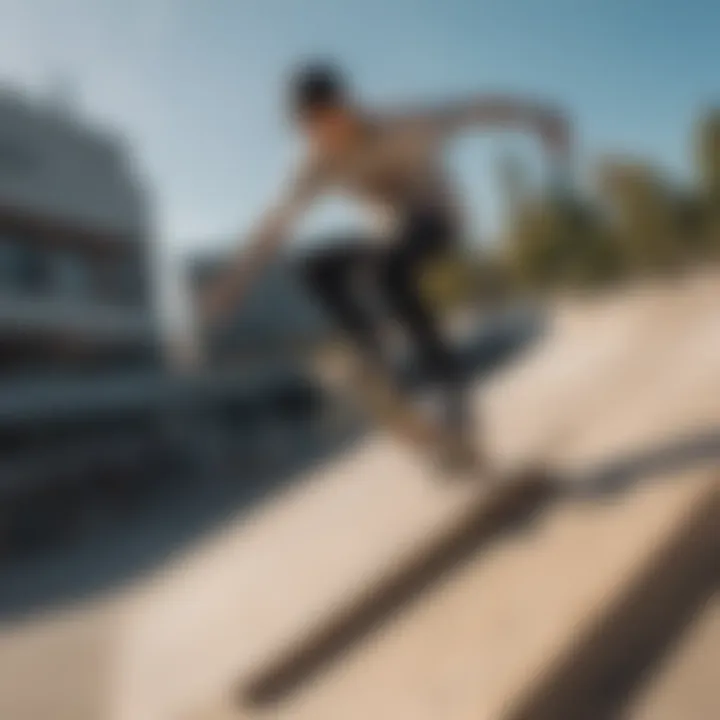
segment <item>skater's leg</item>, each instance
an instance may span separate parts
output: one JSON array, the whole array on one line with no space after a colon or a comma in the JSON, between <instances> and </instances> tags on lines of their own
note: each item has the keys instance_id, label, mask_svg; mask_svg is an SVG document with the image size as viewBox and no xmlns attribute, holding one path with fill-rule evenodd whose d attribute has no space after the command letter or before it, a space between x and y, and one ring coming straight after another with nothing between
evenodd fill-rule
<instances>
[{"instance_id":1,"label":"skater's leg","mask_svg":"<svg viewBox=\"0 0 720 720\"><path fill-rule=\"evenodd\" d=\"M438 319L420 292L419 283L419 274L427 263L442 252L451 240L451 231L442 220L420 214L409 218L402 230L401 238L386 253L382 278L383 292L393 312L401 323L431 380L442 387L446 395L447 420L450 425L459 428L466 427L469 419L466 404L465 383L459 359L442 334Z\"/></svg>"},{"instance_id":2,"label":"skater's leg","mask_svg":"<svg viewBox=\"0 0 720 720\"><path fill-rule=\"evenodd\" d=\"M435 425L416 413L411 405L406 403L402 393L397 388L387 366L374 319L367 306L372 298L368 298L367 293L377 291L377 284L372 282L381 266L377 250L370 244L344 245L338 247L317 251L303 260L302 276L308 289L338 326L360 349L357 359L355 382L362 384L357 388L363 399L363 404L370 408L377 419L388 425L399 436L423 449L431 448L442 440ZM366 270L367 288L358 287L359 274Z\"/></svg>"},{"instance_id":3,"label":"skater's leg","mask_svg":"<svg viewBox=\"0 0 720 720\"><path fill-rule=\"evenodd\" d=\"M380 360L382 356L377 324L360 287L363 274L375 260L374 249L371 244L358 240L315 250L303 258L300 267L300 276L307 290L338 329L356 345L364 355L374 360Z\"/></svg>"}]
</instances>

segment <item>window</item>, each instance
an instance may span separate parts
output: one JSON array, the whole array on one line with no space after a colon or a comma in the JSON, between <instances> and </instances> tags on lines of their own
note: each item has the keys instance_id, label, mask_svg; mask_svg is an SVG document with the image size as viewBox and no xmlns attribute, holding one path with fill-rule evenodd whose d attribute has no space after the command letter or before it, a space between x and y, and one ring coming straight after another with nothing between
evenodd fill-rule
<instances>
[{"instance_id":1,"label":"window","mask_svg":"<svg viewBox=\"0 0 720 720\"><path fill-rule=\"evenodd\" d=\"M18 289L31 292L44 291L50 289L50 271L48 253L29 244L18 244L17 248L18 254Z\"/></svg>"},{"instance_id":2,"label":"window","mask_svg":"<svg viewBox=\"0 0 720 720\"><path fill-rule=\"evenodd\" d=\"M53 283L56 290L64 296L76 298L87 297L91 292L92 279L91 274L91 268L87 260L77 253L66 252L56 255L53 262Z\"/></svg>"},{"instance_id":3,"label":"window","mask_svg":"<svg viewBox=\"0 0 720 720\"><path fill-rule=\"evenodd\" d=\"M27 242L22 238L10 235L0 235L0 286L17 291L35 291L47 289L49 284L48 261L47 253Z\"/></svg>"},{"instance_id":4,"label":"window","mask_svg":"<svg viewBox=\"0 0 720 720\"><path fill-rule=\"evenodd\" d=\"M146 292L144 267L138 259L134 258L129 258L118 264L116 270L117 298L124 303L129 303L135 305L139 304L141 305L146 302Z\"/></svg>"},{"instance_id":5,"label":"window","mask_svg":"<svg viewBox=\"0 0 720 720\"><path fill-rule=\"evenodd\" d=\"M20 254L18 244L16 240L6 235L0 235L0 288L5 289L16 288L19 282L20 264Z\"/></svg>"}]
</instances>

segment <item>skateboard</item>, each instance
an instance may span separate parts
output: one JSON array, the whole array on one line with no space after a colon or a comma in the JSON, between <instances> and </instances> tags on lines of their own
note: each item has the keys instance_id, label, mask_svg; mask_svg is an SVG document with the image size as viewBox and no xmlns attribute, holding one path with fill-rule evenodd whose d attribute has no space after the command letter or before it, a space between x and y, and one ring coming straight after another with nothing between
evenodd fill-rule
<instances>
[{"instance_id":1,"label":"skateboard","mask_svg":"<svg viewBox=\"0 0 720 720\"><path fill-rule=\"evenodd\" d=\"M362 410L369 413L380 424L397 437L424 454L431 454L447 471L472 471L481 469L480 457L467 439L456 432L451 432L419 410L393 379L392 374L379 366L368 363L350 348L342 345L334 345L320 349L314 357L314 366L325 385L349 398Z\"/></svg>"}]
</instances>

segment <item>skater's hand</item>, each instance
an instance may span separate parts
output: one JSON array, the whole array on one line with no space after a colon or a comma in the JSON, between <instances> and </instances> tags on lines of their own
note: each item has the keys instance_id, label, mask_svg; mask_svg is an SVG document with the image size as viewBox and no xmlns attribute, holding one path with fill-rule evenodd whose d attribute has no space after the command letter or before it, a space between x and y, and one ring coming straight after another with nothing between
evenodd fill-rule
<instances>
[{"instance_id":1,"label":"skater's hand","mask_svg":"<svg viewBox=\"0 0 720 720\"><path fill-rule=\"evenodd\" d=\"M289 208L285 207L280 211L271 212L238 250L232 255L220 277L211 283L201 297L201 312L204 322L217 322L236 305L242 301L269 261L273 258L282 242L286 225L296 210L294 206Z\"/></svg>"}]
</instances>

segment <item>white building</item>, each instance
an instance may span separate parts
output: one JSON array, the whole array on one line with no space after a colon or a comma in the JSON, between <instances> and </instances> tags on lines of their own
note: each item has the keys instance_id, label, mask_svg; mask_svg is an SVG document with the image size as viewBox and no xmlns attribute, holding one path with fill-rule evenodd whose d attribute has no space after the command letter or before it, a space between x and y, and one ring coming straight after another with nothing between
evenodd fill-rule
<instances>
[{"instance_id":1,"label":"white building","mask_svg":"<svg viewBox=\"0 0 720 720\"><path fill-rule=\"evenodd\" d=\"M153 383L141 382L137 372L158 372L160 355L155 317L150 253L151 234L147 190L127 148L118 136L93 126L62 107L9 90L0 90L0 417L0 533L14 537L23 527L36 533L53 523L47 519L53 510L57 519L67 523L85 508L75 492L85 483L97 487L139 477L138 467L157 468L162 454L152 397ZM39 509L41 519L32 519L30 509Z\"/></svg>"},{"instance_id":2,"label":"white building","mask_svg":"<svg viewBox=\"0 0 720 720\"><path fill-rule=\"evenodd\" d=\"M10 92L0 92L0 549L22 545L27 534L53 536L53 528L72 529L83 514L115 509L120 495L136 497L162 481L175 489L184 476L192 479L217 467L221 459L234 469L267 459L258 455L261 439L276 435L277 423L300 422L314 406L316 395L304 377L286 363L268 364L251 372L196 373L186 377L164 368L156 317L151 220L148 190L128 148L118 136L90 124L69 111Z\"/></svg>"},{"instance_id":3,"label":"white building","mask_svg":"<svg viewBox=\"0 0 720 720\"><path fill-rule=\"evenodd\" d=\"M109 360L145 361L155 353L157 336L154 318L149 250L150 226L147 191L129 153L119 137L91 126L64 110L28 98L17 92L0 91L0 374L29 371L35 367L96 369Z\"/></svg>"}]
</instances>

